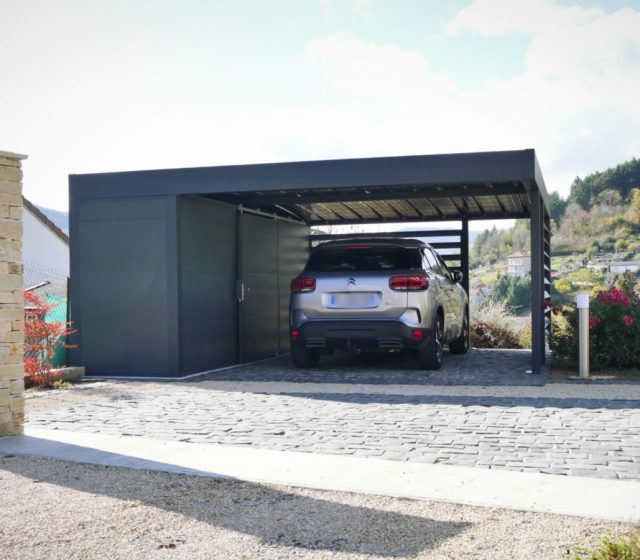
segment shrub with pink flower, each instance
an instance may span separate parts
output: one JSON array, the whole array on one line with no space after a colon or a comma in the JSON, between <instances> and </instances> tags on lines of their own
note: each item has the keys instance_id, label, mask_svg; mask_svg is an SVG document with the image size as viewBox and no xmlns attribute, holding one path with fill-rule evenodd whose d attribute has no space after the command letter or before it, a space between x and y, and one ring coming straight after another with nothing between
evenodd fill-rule
<instances>
[{"instance_id":1,"label":"shrub with pink flower","mask_svg":"<svg viewBox=\"0 0 640 560\"><path fill-rule=\"evenodd\" d=\"M593 368L614 367L640 367L640 296L634 291L623 292L615 286L607 290L596 293L590 300L589 328L590 332L590 360ZM552 325L551 347L556 355L576 362L578 353L577 321L578 313L574 306L564 306L559 312L553 314Z\"/></svg>"},{"instance_id":2,"label":"shrub with pink flower","mask_svg":"<svg viewBox=\"0 0 640 560\"><path fill-rule=\"evenodd\" d=\"M628 315L624 315L622 318L622 321L626 327L631 327L634 323L634 319L633 317Z\"/></svg>"}]
</instances>

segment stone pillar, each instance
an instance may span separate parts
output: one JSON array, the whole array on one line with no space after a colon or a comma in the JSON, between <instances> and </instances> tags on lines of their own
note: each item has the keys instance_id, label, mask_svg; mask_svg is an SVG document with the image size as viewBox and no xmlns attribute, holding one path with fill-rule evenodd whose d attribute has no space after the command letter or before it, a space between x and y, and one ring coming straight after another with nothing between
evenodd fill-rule
<instances>
[{"instance_id":1,"label":"stone pillar","mask_svg":"<svg viewBox=\"0 0 640 560\"><path fill-rule=\"evenodd\" d=\"M24 416L24 388L23 357L24 317L22 246L22 180L21 161L27 156L0 151L0 436L15 435L22 433Z\"/></svg>"}]
</instances>

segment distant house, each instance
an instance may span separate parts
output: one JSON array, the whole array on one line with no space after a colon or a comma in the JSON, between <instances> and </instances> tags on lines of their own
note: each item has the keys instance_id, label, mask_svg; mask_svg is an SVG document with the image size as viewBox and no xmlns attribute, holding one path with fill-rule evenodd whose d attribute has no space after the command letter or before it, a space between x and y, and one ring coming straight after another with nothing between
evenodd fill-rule
<instances>
[{"instance_id":1,"label":"distant house","mask_svg":"<svg viewBox=\"0 0 640 560\"><path fill-rule=\"evenodd\" d=\"M523 277L529 275L531 271L531 256L519 251L512 254L507 257L507 275L514 277Z\"/></svg>"},{"instance_id":2,"label":"distant house","mask_svg":"<svg viewBox=\"0 0 640 560\"><path fill-rule=\"evenodd\" d=\"M613 273L620 274L629 271L637 274L640 270L640 262L636 261L615 261L608 263L610 273L611 272Z\"/></svg>"},{"instance_id":3,"label":"distant house","mask_svg":"<svg viewBox=\"0 0 640 560\"><path fill-rule=\"evenodd\" d=\"M23 243L24 283L25 287L30 287L47 281L51 287L55 285L65 285L70 270L69 259L69 236L57 226L41 211L27 199L23 198L24 209L23 220Z\"/></svg>"}]
</instances>

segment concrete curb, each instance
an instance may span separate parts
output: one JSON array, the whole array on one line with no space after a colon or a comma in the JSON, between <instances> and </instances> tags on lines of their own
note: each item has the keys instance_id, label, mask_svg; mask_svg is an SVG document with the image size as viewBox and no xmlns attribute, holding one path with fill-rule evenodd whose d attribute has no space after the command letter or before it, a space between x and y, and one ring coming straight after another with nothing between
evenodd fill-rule
<instances>
[{"instance_id":1,"label":"concrete curb","mask_svg":"<svg viewBox=\"0 0 640 560\"><path fill-rule=\"evenodd\" d=\"M0 439L0 453L43 457L78 462L206 476L232 478L256 482L449 502L470 505L579 516L615 521L640 522L640 482L620 481L440 465L433 465L354 457L266 450L242 446L189 443L51 430L27 428L24 436Z\"/></svg>"}]
</instances>

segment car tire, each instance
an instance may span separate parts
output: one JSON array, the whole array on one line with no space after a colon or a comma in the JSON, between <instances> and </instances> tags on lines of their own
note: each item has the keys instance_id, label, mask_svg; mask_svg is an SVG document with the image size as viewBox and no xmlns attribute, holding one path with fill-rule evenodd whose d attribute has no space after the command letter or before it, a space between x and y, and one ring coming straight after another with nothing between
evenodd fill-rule
<instances>
[{"instance_id":1,"label":"car tire","mask_svg":"<svg viewBox=\"0 0 640 560\"><path fill-rule=\"evenodd\" d=\"M432 335L425 347L418 351L418 361L421 368L427 370L438 370L442 367L443 359L443 349L442 345L443 329L441 316L437 314L432 331Z\"/></svg>"},{"instance_id":2,"label":"car tire","mask_svg":"<svg viewBox=\"0 0 640 560\"><path fill-rule=\"evenodd\" d=\"M294 343L291 346L291 353L294 364L297 368L302 368L307 369L316 366L319 361L319 356L317 352L306 348L300 344Z\"/></svg>"},{"instance_id":3,"label":"car tire","mask_svg":"<svg viewBox=\"0 0 640 560\"><path fill-rule=\"evenodd\" d=\"M469 346L469 325L468 314L466 310L465 310L463 322L463 326L462 331L459 337L449 343L449 349L452 354L459 354L459 355L467 353Z\"/></svg>"}]
</instances>

